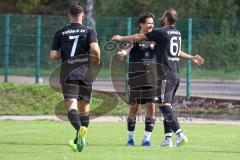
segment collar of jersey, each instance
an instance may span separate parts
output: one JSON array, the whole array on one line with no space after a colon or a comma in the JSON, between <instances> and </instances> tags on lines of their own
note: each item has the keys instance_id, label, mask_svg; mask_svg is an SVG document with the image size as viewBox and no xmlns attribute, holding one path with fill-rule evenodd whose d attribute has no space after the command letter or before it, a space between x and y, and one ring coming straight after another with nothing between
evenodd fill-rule
<instances>
[{"instance_id":1,"label":"collar of jersey","mask_svg":"<svg viewBox=\"0 0 240 160\"><path fill-rule=\"evenodd\" d=\"M70 25L78 26L82 26L82 24L78 23L70 23Z\"/></svg>"}]
</instances>

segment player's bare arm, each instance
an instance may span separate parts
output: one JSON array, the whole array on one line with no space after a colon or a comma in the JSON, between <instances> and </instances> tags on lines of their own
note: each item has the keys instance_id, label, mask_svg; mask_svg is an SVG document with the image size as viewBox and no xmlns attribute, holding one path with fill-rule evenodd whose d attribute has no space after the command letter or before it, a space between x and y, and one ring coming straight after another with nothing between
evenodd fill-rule
<instances>
[{"instance_id":1,"label":"player's bare arm","mask_svg":"<svg viewBox=\"0 0 240 160\"><path fill-rule=\"evenodd\" d=\"M195 63L199 65L202 65L204 63L204 59L199 55L196 55L192 56L182 51L180 53L180 57L191 60Z\"/></svg>"},{"instance_id":2,"label":"player's bare arm","mask_svg":"<svg viewBox=\"0 0 240 160\"><path fill-rule=\"evenodd\" d=\"M51 50L50 53L50 57L52 60L56 60L60 59L60 55L58 51L56 50Z\"/></svg>"},{"instance_id":3,"label":"player's bare arm","mask_svg":"<svg viewBox=\"0 0 240 160\"><path fill-rule=\"evenodd\" d=\"M133 34L135 35L125 36L116 35L112 37L112 40L119 41L131 41L135 42L148 41L148 38L144 35L146 34Z\"/></svg>"},{"instance_id":4,"label":"player's bare arm","mask_svg":"<svg viewBox=\"0 0 240 160\"><path fill-rule=\"evenodd\" d=\"M96 64L100 64L100 48L97 42L92 42L91 44L90 42L90 46L93 56L94 54L94 63Z\"/></svg>"},{"instance_id":5,"label":"player's bare arm","mask_svg":"<svg viewBox=\"0 0 240 160\"><path fill-rule=\"evenodd\" d=\"M133 47L133 45L129 44L125 46L122 50L117 53L119 60L123 60L124 56L125 56L130 53L130 52Z\"/></svg>"}]
</instances>

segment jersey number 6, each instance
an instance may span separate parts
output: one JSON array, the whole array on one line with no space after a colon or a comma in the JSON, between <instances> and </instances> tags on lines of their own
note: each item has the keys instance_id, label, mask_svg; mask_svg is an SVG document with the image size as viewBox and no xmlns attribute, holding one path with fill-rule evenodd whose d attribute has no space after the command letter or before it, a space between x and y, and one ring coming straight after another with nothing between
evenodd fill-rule
<instances>
[{"instance_id":1,"label":"jersey number 6","mask_svg":"<svg viewBox=\"0 0 240 160\"><path fill-rule=\"evenodd\" d=\"M179 37L173 36L170 41L170 51L171 55L175 57L176 56L178 55L178 57L181 49L181 37Z\"/></svg>"}]
</instances>

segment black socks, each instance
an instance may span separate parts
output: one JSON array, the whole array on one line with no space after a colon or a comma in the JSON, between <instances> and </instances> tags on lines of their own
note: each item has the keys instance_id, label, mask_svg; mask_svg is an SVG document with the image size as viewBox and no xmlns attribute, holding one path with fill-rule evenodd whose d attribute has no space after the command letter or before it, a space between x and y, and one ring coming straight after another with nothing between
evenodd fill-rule
<instances>
[{"instance_id":1,"label":"black socks","mask_svg":"<svg viewBox=\"0 0 240 160\"><path fill-rule=\"evenodd\" d=\"M73 127L78 131L79 131L81 124L78 111L75 109L71 109L68 113L68 118Z\"/></svg>"},{"instance_id":2,"label":"black socks","mask_svg":"<svg viewBox=\"0 0 240 160\"><path fill-rule=\"evenodd\" d=\"M174 114L171 107L169 106L163 106L159 107L162 113L163 113L164 119L164 123L165 133L171 133L171 129L175 132L180 129L180 126L177 118Z\"/></svg>"},{"instance_id":3,"label":"black socks","mask_svg":"<svg viewBox=\"0 0 240 160\"><path fill-rule=\"evenodd\" d=\"M86 127L87 128L89 124L89 115L85 116L80 117L81 125Z\"/></svg>"},{"instance_id":4,"label":"black socks","mask_svg":"<svg viewBox=\"0 0 240 160\"><path fill-rule=\"evenodd\" d=\"M146 117L145 120L145 131L152 132L155 122L155 119L150 118Z\"/></svg>"},{"instance_id":5,"label":"black socks","mask_svg":"<svg viewBox=\"0 0 240 160\"><path fill-rule=\"evenodd\" d=\"M129 116L127 120L128 131L130 131L130 132L134 131L136 123L136 117L135 119L131 119Z\"/></svg>"}]
</instances>

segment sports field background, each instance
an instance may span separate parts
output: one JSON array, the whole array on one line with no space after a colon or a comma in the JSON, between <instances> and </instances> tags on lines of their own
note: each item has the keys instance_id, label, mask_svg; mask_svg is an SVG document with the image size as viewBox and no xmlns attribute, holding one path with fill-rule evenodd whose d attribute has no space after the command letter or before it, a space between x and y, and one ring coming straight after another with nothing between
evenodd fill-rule
<instances>
[{"instance_id":1,"label":"sports field background","mask_svg":"<svg viewBox=\"0 0 240 160\"><path fill-rule=\"evenodd\" d=\"M34 121L26 121L0 120L0 160L29 160L33 159L40 160L44 159L55 160L83 159L90 160L94 159L99 160L120 160L124 159L129 160L163 159L170 160L174 159L185 160L216 160L238 160L240 155L240 141L239 137L240 129L239 120L232 124L225 123L221 124L205 124L200 124L187 124L180 120L182 128L189 139L189 144L178 148L164 148L160 147L160 143L163 139L164 135L163 126L161 121L157 121L154 130L152 134L151 141L154 145L153 147L140 147L144 129L144 123L138 122L136 127L135 136L136 147L126 147L127 135L126 123L122 122L90 122L87 139L87 145L82 153L75 153L71 151L67 144L68 140L74 138L75 132L69 122L65 121L54 121L50 120ZM28 85L6 84L0 84L0 113L7 115L11 114L20 115L30 115L49 114L51 115L55 113L55 107L61 98L60 93L52 92L48 86L42 85ZM120 106L111 111L108 115L126 115L128 110L123 104L123 102L119 101ZM104 99L104 95L99 95L93 99L92 108L98 107L102 102L101 98ZM228 110L202 110L199 108L202 113L206 114L210 112L217 114L222 113L227 113ZM111 100L106 98L111 104ZM66 110L62 110L64 114Z\"/></svg>"},{"instance_id":2,"label":"sports field background","mask_svg":"<svg viewBox=\"0 0 240 160\"><path fill-rule=\"evenodd\" d=\"M201 66L189 63L185 60L180 61L180 75L186 86L186 74L191 75L191 89L199 91L199 96L203 95L213 101L206 103L205 98L199 99L191 99L194 103L191 113L206 115L211 114L218 118L221 113L230 117L235 116L239 119L240 111L239 93L240 83L240 27L239 23L240 11L240 0L234 0L223 1L217 0L195 1L174 0L162 1L161 5L151 5L157 0L146 0L136 4L137 0L97 0L96 11L96 28L101 49L104 66L98 77L105 81L110 78L110 65L112 56L122 47L119 43L113 50L109 50L107 45L113 35L117 34L126 35L138 32L136 13L147 6L159 13L169 5L176 6L182 15L177 25L182 34L182 50L194 54L200 54L205 60L205 64ZM0 160L96 160L200 160L240 160L240 141L239 137L240 129L239 120L233 124L219 124L225 120L219 120L218 124L196 124L188 124L181 122L182 129L189 139L189 145L177 148L160 148L160 143L163 139L163 125L158 121L154 129L151 139L153 147L140 147L144 129L144 123L137 123L135 134L135 142L137 146L132 148L126 146L127 138L127 132L126 123L120 122L96 122L90 123L87 138L87 145L82 153L73 153L67 145L68 140L74 138L75 132L69 122L48 120L30 121L0 120ZM20 82L19 78L23 79L27 77L41 83L41 78L48 78L61 62L50 61L49 54L54 33L69 21L66 16L58 16L64 14L70 1L52 0L21 1L17 0L6 1L0 0L0 100L0 115L25 115L29 116L42 115L56 115L56 106L62 99L61 94L52 90L47 85L29 85L2 83L3 82L13 82L10 76L19 76L14 81ZM104 113L104 115L127 115L128 109L123 101L101 94L96 94L92 102L92 109L97 108L104 100L108 102L107 107L118 102L118 106L109 112ZM216 93L220 93L220 103L215 103ZM160 15L157 13L155 26L158 27ZM234 95L235 100L231 101L230 95ZM66 114L63 106L60 112ZM193 104L188 100L183 102ZM100 116L103 112L97 112Z\"/></svg>"},{"instance_id":3,"label":"sports field background","mask_svg":"<svg viewBox=\"0 0 240 160\"><path fill-rule=\"evenodd\" d=\"M169 160L217 160L239 160L240 152L240 142L239 137L240 129L239 125L216 125L186 124L181 126L189 139L189 144L185 146L177 148L164 148L160 147L160 142L163 138L163 124L157 123L152 135L151 140L154 145L153 147L142 147L140 146L144 128L143 124L137 124L136 128L135 137L136 147L127 147L126 144L127 139L126 124L124 123L109 123L95 122L90 124L87 137L87 144L83 152L79 153L72 152L67 145L68 140L72 139L75 132L72 128L69 123L65 122L45 121L4 121L0 121L1 126L0 139L0 144L1 148L0 153L0 160L41 160L45 159L50 160L67 160L74 159L91 160L95 159L100 160L152 160L160 159Z\"/></svg>"}]
</instances>

